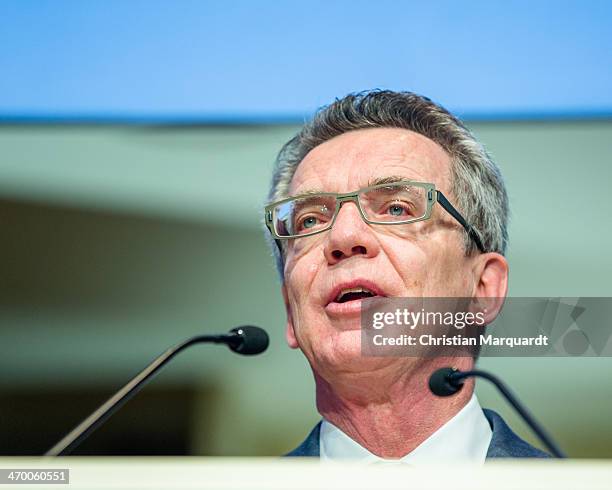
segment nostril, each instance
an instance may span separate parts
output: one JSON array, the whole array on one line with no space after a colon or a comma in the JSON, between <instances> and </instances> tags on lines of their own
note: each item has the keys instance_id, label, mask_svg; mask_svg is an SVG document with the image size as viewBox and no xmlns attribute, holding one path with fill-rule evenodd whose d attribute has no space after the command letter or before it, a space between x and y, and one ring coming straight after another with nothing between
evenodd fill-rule
<instances>
[{"instance_id":1,"label":"nostril","mask_svg":"<svg viewBox=\"0 0 612 490\"><path fill-rule=\"evenodd\" d=\"M340 259L342 258L344 254L339 250L336 250L332 251L332 256L336 259Z\"/></svg>"},{"instance_id":2,"label":"nostril","mask_svg":"<svg viewBox=\"0 0 612 490\"><path fill-rule=\"evenodd\" d=\"M336 260L338 260L355 255L367 255L367 251L366 247L362 246L353 246L350 253L346 254L340 249L336 249L331 252L332 257Z\"/></svg>"}]
</instances>

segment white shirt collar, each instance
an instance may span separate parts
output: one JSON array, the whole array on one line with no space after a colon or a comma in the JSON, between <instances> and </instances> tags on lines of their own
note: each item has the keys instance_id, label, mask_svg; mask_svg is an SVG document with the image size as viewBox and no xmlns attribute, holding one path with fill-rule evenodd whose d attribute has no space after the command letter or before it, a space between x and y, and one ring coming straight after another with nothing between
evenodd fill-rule
<instances>
[{"instance_id":1,"label":"white shirt collar","mask_svg":"<svg viewBox=\"0 0 612 490\"><path fill-rule=\"evenodd\" d=\"M459 460L477 463L484 463L492 435L492 431L477 399L474 393L469 402L455 415L411 452L398 460L386 460L375 455L355 441L327 420L323 419L320 432L320 457L323 462L336 459L356 459L365 462L398 462L412 465L440 461Z\"/></svg>"}]
</instances>

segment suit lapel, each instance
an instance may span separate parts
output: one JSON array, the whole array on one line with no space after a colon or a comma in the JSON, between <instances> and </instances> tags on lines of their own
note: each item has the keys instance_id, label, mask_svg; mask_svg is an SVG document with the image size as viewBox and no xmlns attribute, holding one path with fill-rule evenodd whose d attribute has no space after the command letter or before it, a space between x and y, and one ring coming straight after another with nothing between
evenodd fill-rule
<instances>
[{"instance_id":1,"label":"suit lapel","mask_svg":"<svg viewBox=\"0 0 612 490\"><path fill-rule=\"evenodd\" d=\"M321 422L319 422L313 429L305 440L295 449L286 455L288 457L320 457L320 434Z\"/></svg>"},{"instance_id":2,"label":"suit lapel","mask_svg":"<svg viewBox=\"0 0 612 490\"><path fill-rule=\"evenodd\" d=\"M548 458L550 455L532 446L516 435L496 412L488 409L482 409L492 429L492 437L487 454L487 459L494 458Z\"/></svg>"}]
</instances>

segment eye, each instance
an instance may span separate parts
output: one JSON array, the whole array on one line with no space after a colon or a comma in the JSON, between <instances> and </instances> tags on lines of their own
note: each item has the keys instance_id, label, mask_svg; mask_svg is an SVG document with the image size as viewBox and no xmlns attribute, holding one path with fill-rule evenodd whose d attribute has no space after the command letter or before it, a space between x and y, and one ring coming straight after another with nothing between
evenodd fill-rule
<instances>
[{"instance_id":1,"label":"eye","mask_svg":"<svg viewBox=\"0 0 612 490\"><path fill-rule=\"evenodd\" d=\"M294 234L301 234L314 232L323 228L328 224L333 215L333 208L329 208L324 202L323 204L317 203L313 204L307 203L308 205L299 206L294 210L294 214L292 219Z\"/></svg>"},{"instance_id":2,"label":"eye","mask_svg":"<svg viewBox=\"0 0 612 490\"><path fill-rule=\"evenodd\" d=\"M315 226L317 226L316 225L318 221L314 216L310 216L301 220L301 227L305 229L311 228Z\"/></svg>"},{"instance_id":3,"label":"eye","mask_svg":"<svg viewBox=\"0 0 612 490\"><path fill-rule=\"evenodd\" d=\"M404 213L404 209L400 205L394 204L395 205L391 205L388 209L389 214L395 216L400 216Z\"/></svg>"},{"instance_id":4,"label":"eye","mask_svg":"<svg viewBox=\"0 0 612 490\"><path fill-rule=\"evenodd\" d=\"M411 211L408 205L404 203L393 203L388 206L386 210L389 215L398 217L399 216L408 216L412 215Z\"/></svg>"},{"instance_id":5,"label":"eye","mask_svg":"<svg viewBox=\"0 0 612 490\"><path fill-rule=\"evenodd\" d=\"M324 217L311 214L307 214L299 217L296 220L295 232L298 234L307 233L319 229L327 223L327 221Z\"/></svg>"}]
</instances>

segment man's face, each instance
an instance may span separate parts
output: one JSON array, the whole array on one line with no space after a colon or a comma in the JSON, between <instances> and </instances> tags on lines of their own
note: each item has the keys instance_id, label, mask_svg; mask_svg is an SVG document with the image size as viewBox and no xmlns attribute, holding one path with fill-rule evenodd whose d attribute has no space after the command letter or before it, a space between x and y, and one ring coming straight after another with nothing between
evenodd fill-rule
<instances>
[{"instance_id":1,"label":"man's face","mask_svg":"<svg viewBox=\"0 0 612 490\"><path fill-rule=\"evenodd\" d=\"M463 244L464 235L459 224L438 205L434 205L431 219L406 225L370 225L364 222L355 203L343 203L332 229L317 235L290 240L284 268L285 283L283 287L288 313L287 339L290 346L301 349L317 372L325 377L341 370L358 372L407 361L395 358L363 358L360 353L360 299L346 302L335 302L339 290L364 287L382 296L395 297L470 297L474 289L473 261L465 255ZM346 193L371 185L376 179L392 177L434 183L452 202L455 198L450 191L450 158L442 148L428 138L404 129L376 128L345 133L314 148L299 165L290 185L290 195L298 195L310 191Z\"/></svg>"}]
</instances>

